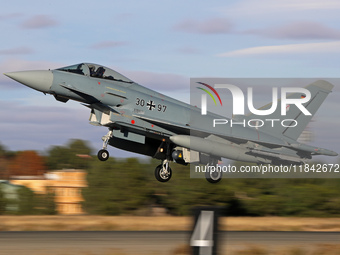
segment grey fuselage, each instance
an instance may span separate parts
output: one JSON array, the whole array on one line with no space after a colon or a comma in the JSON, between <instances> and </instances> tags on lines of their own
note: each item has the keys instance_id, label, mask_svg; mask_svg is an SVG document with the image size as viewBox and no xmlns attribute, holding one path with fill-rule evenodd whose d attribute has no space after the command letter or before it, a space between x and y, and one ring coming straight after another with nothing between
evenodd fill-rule
<instances>
[{"instance_id":1,"label":"grey fuselage","mask_svg":"<svg viewBox=\"0 0 340 255\"><path fill-rule=\"evenodd\" d=\"M268 131L268 129L259 129L252 127L221 125L213 127L214 119L225 119L227 118L208 112L207 116L201 114L201 109L174 99L142 86L108 68L93 64L84 63L78 65L47 71L33 71L10 73L6 75L30 87L55 96L58 101L66 102L70 99L81 102L91 110L90 124L108 127L113 130L113 136L108 143L118 148L162 159L172 154L168 151L185 148L197 152L205 158L219 159L223 157L235 160L260 163L301 163L315 155L337 155L335 152L300 144L294 139ZM34 76L40 76L39 85L34 86ZM28 77L32 80L23 80L23 77ZM200 163L206 163L207 160L199 160ZM159 150L163 146L165 150ZM184 163L190 163L189 159ZM164 147L164 143L169 145ZM47 84L52 80L51 84Z\"/></svg>"}]
</instances>

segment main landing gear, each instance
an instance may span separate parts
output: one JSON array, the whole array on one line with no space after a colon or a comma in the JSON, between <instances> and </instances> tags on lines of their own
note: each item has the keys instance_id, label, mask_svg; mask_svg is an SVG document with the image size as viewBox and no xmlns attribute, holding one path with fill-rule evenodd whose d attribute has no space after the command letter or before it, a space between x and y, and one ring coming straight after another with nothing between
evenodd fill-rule
<instances>
[{"instance_id":1,"label":"main landing gear","mask_svg":"<svg viewBox=\"0 0 340 255\"><path fill-rule=\"evenodd\" d=\"M215 166L217 165L217 161L211 161L211 162L207 164L207 169L205 173L205 177L208 182L213 183L218 183L222 178L222 171L219 170L214 168L209 168L209 166ZM214 169L214 171L211 170Z\"/></svg>"},{"instance_id":2,"label":"main landing gear","mask_svg":"<svg viewBox=\"0 0 340 255\"><path fill-rule=\"evenodd\" d=\"M221 181L222 177L222 172L218 171L213 172L207 171L205 174L206 180L211 183L219 183L217 182Z\"/></svg>"},{"instance_id":3,"label":"main landing gear","mask_svg":"<svg viewBox=\"0 0 340 255\"><path fill-rule=\"evenodd\" d=\"M103 143L103 148L100 150L99 151L97 155L99 160L104 161L108 160L109 156L109 152L107 150L107 146L109 141L112 137L113 131L112 133L112 129L109 129L109 131L106 135L102 137Z\"/></svg>"},{"instance_id":4,"label":"main landing gear","mask_svg":"<svg viewBox=\"0 0 340 255\"><path fill-rule=\"evenodd\" d=\"M158 165L155 170L155 178L160 182L166 182L170 180L172 175L172 171L169 165L169 161L167 159L163 161L162 164Z\"/></svg>"}]
</instances>

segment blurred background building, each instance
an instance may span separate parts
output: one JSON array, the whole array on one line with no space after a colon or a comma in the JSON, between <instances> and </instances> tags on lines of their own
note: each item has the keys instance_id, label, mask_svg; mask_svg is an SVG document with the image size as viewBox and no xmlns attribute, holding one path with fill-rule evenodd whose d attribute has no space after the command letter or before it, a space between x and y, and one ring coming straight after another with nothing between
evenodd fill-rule
<instances>
[{"instance_id":1,"label":"blurred background building","mask_svg":"<svg viewBox=\"0 0 340 255\"><path fill-rule=\"evenodd\" d=\"M10 181L6 186L6 193L15 193L15 187L20 186L25 186L32 190L34 193L41 194L46 194L50 191L54 196L57 213L64 215L75 215L84 214L81 204L84 200L82 196L81 189L87 187L86 180L86 172L82 170L76 169L67 169L63 170L59 170L47 172L46 174L39 176L11 176Z\"/></svg>"}]
</instances>

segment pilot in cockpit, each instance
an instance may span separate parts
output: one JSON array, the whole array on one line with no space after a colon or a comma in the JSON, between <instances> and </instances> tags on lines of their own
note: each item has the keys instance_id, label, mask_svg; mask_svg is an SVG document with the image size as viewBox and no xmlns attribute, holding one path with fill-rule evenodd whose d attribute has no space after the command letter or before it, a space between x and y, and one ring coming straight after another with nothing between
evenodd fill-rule
<instances>
[{"instance_id":1,"label":"pilot in cockpit","mask_svg":"<svg viewBox=\"0 0 340 255\"><path fill-rule=\"evenodd\" d=\"M106 70L101 66L96 69L98 70L95 70L95 66L91 65L90 67L89 65L90 75L91 77L104 78L103 76Z\"/></svg>"},{"instance_id":2,"label":"pilot in cockpit","mask_svg":"<svg viewBox=\"0 0 340 255\"><path fill-rule=\"evenodd\" d=\"M103 76L106 70L102 67L100 67L102 66L98 67L97 72L96 70L95 76L99 78L103 78Z\"/></svg>"},{"instance_id":3,"label":"pilot in cockpit","mask_svg":"<svg viewBox=\"0 0 340 255\"><path fill-rule=\"evenodd\" d=\"M91 65L89 65L90 76L93 77L94 77L95 71L95 66Z\"/></svg>"}]
</instances>

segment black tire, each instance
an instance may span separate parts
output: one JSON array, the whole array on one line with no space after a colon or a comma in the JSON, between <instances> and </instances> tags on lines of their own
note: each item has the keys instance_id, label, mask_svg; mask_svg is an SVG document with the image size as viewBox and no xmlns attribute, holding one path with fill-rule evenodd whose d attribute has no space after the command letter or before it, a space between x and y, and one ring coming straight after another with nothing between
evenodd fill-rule
<instances>
[{"instance_id":1,"label":"black tire","mask_svg":"<svg viewBox=\"0 0 340 255\"><path fill-rule=\"evenodd\" d=\"M211 183L217 183L221 181L222 177L222 172L220 171L216 171L212 172L208 171L205 174L206 180Z\"/></svg>"},{"instance_id":2,"label":"black tire","mask_svg":"<svg viewBox=\"0 0 340 255\"><path fill-rule=\"evenodd\" d=\"M155 169L155 178L160 182L166 182L170 180L172 175L172 171L170 167L169 166L168 172L169 172L167 176L166 176L161 173L162 169L162 164L158 165Z\"/></svg>"},{"instance_id":3,"label":"black tire","mask_svg":"<svg viewBox=\"0 0 340 255\"><path fill-rule=\"evenodd\" d=\"M99 160L102 161L104 161L108 160L109 156L109 152L106 150L103 149L99 151L97 155Z\"/></svg>"}]
</instances>

